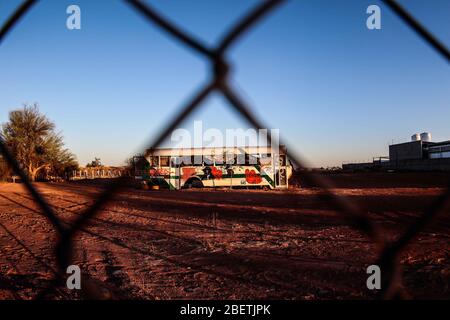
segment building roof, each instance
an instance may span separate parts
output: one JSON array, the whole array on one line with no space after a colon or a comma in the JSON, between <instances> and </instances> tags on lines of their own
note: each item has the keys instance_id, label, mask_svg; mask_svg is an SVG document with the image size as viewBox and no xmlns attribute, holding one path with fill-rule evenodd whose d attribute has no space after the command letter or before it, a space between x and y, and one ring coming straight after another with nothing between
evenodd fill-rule
<instances>
[{"instance_id":1,"label":"building roof","mask_svg":"<svg viewBox=\"0 0 450 320\"><path fill-rule=\"evenodd\" d=\"M432 142L432 146L435 147L433 146L438 146L449 145L450 144L450 140L446 140L448 141L436 142Z\"/></svg>"}]
</instances>

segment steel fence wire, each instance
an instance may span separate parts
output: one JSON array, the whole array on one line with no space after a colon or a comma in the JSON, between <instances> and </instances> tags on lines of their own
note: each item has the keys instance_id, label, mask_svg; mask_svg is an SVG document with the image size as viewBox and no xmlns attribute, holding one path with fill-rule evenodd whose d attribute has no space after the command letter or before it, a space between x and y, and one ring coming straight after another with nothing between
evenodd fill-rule
<instances>
[{"instance_id":1,"label":"steel fence wire","mask_svg":"<svg viewBox=\"0 0 450 320\"><path fill-rule=\"evenodd\" d=\"M220 93L235 113L246 120L255 129L268 128L254 114L249 106L236 92L230 84L229 77L231 65L227 59L227 54L231 47L238 41L259 21L287 0L266 0L262 1L229 29L225 35L215 47L209 47L172 23L148 4L138 0L123 0L168 36L181 43L196 54L201 55L210 63L211 75L209 82L197 90L170 121L148 145L149 149L156 148L195 110L199 108L207 97L214 92ZM405 297L405 290L402 285L402 272L399 256L403 249L414 240L417 235L439 215L446 213L450 210L450 184L444 193L436 199L434 203L416 219L398 239L389 243L385 242L382 230L349 199L333 193L333 184L324 177L312 174L306 170L301 170L300 179L324 190L324 201L329 201L349 224L363 233L376 244L379 251L379 259L375 262L382 269L382 287L378 298L389 299ZM125 184L125 178L119 178L109 183L98 197L93 205L85 210L76 221L70 224L65 223L58 218L55 212L45 199L33 185L5 143L0 138L0 152L16 174L22 179L26 188L40 208L41 212L52 224L58 235L58 240L54 248L55 257L58 268L50 285L36 296L43 299L53 290L55 291L65 285L64 277L67 266L71 264L74 248L74 236L82 229L88 225L91 220L114 196ZM450 51L395 0L383 0L403 21L448 62L450 62ZM38 0L27 0L22 3L4 24L0 30L0 44L11 30ZM101 298L101 288L92 281L83 292L83 296L89 298ZM304 161L300 155L287 145L289 158L297 168L305 169ZM267 141L271 143L270 133Z\"/></svg>"}]
</instances>

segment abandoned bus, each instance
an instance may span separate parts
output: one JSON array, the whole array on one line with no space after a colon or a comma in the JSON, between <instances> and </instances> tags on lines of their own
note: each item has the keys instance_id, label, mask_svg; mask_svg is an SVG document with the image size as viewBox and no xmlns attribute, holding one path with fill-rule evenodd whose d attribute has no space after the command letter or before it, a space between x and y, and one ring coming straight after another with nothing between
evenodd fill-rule
<instances>
[{"instance_id":1,"label":"abandoned bus","mask_svg":"<svg viewBox=\"0 0 450 320\"><path fill-rule=\"evenodd\" d=\"M292 167L287 157L285 146L280 146L276 153L269 147L230 147L218 148L214 147L198 148L163 148L148 150L144 156L134 157L135 169L135 178L150 186L157 186L174 190L185 188L220 187L251 187L269 189L288 189L288 181L292 173Z\"/></svg>"}]
</instances>

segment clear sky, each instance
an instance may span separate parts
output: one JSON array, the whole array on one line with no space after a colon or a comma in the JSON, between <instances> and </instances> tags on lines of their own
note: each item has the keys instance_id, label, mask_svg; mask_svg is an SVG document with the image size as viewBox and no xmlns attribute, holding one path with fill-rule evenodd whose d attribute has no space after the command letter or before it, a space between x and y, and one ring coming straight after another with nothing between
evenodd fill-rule
<instances>
[{"instance_id":1,"label":"clear sky","mask_svg":"<svg viewBox=\"0 0 450 320\"><path fill-rule=\"evenodd\" d=\"M373 156L387 155L389 143L407 141L412 133L430 131L436 141L450 139L450 65L426 44L381 2L373 0L291 0L271 14L231 49L230 58L233 64L233 84L271 128L279 128L282 137L315 166L340 165L343 161L366 160ZM54 121L65 138L66 144L84 165L95 157L100 157L105 164L116 165L135 152L167 121L193 92L208 80L209 66L202 58L170 38L121 1L91 0L41 0L13 30L0 46L0 122L6 122L10 110L20 107L24 103L38 103L42 112ZM236 0L162 0L148 2L168 17L208 44L214 44L230 25L257 2ZM450 47L450 0L409 0L400 2L446 44ZM246 128L245 123L229 110L221 97L216 95L207 100L201 109L184 124L189 129L194 120L203 120L203 128ZM81 7L82 29L70 31L66 27L66 7L74 3ZM382 30L366 29L366 8L371 4L381 5ZM4 21L20 2L15 0L0 0L0 23Z\"/></svg>"}]
</instances>

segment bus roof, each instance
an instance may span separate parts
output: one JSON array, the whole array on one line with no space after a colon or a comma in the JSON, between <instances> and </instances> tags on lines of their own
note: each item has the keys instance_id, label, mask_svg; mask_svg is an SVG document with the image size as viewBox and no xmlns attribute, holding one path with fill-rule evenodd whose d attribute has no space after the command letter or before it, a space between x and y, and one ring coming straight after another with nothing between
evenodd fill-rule
<instances>
[{"instance_id":1,"label":"bus roof","mask_svg":"<svg viewBox=\"0 0 450 320\"><path fill-rule=\"evenodd\" d=\"M200 147L186 148L160 148L150 149L146 150L145 156L174 156L207 155L213 155L222 154L226 152L228 154L271 154L274 152L270 146L246 146L242 147L206 147L198 148ZM278 154L286 154L286 149L284 145L280 145L278 149Z\"/></svg>"}]
</instances>

